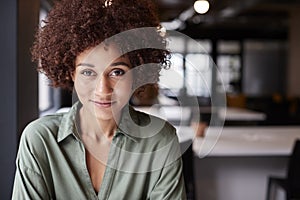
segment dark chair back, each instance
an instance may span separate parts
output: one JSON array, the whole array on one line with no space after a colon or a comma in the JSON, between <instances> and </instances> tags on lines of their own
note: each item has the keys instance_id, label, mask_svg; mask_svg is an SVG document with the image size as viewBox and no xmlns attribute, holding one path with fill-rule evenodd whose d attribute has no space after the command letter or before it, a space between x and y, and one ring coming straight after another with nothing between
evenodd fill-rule
<instances>
[{"instance_id":1,"label":"dark chair back","mask_svg":"<svg viewBox=\"0 0 300 200\"><path fill-rule=\"evenodd\" d=\"M287 193L288 199L299 198L300 198L300 139L298 139L297 141L296 139L293 149L293 151L290 158L288 167L287 182Z\"/></svg>"}]
</instances>

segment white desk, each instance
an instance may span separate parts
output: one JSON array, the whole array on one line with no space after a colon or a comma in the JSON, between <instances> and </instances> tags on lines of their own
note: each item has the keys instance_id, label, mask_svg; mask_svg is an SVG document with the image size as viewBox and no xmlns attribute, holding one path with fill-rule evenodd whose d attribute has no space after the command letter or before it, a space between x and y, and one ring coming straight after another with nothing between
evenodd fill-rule
<instances>
[{"instance_id":1,"label":"white desk","mask_svg":"<svg viewBox=\"0 0 300 200\"><path fill-rule=\"evenodd\" d=\"M300 127L281 127L225 127L221 129L215 127L211 127L206 130L206 136L203 138L195 138L193 129L189 127L177 127L179 140L182 142L190 140L193 140L193 149L196 156L194 160L194 166L196 191L197 199L232 200L261 200L265 199L265 195L268 175L284 176L286 172L287 161L292 149L295 139L300 138Z\"/></svg>"},{"instance_id":2,"label":"white desk","mask_svg":"<svg viewBox=\"0 0 300 200\"><path fill-rule=\"evenodd\" d=\"M171 122L175 122L180 123L185 125L189 125L189 120L191 119L192 111L190 107L170 106L153 106L151 107L135 107L136 110L150 114L166 120Z\"/></svg>"},{"instance_id":3,"label":"white desk","mask_svg":"<svg viewBox=\"0 0 300 200\"><path fill-rule=\"evenodd\" d=\"M262 121L266 119L266 115L264 113L251 110L242 108L232 107L226 107L228 108L223 108L219 110L218 114L221 119L224 119L234 121Z\"/></svg>"},{"instance_id":4,"label":"white desk","mask_svg":"<svg viewBox=\"0 0 300 200\"><path fill-rule=\"evenodd\" d=\"M175 126L175 127L177 131L177 135L180 143L185 142L189 140L194 141L195 139L195 133L193 129L189 126Z\"/></svg>"},{"instance_id":5,"label":"white desk","mask_svg":"<svg viewBox=\"0 0 300 200\"><path fill-rule=\"evenodd\" d=\"M300 138L300 126L277 126L279 127L274 126L238 127L225 127L221 128L215 127L206 128L205 137L195 137L193 128L186 126L176 127L179 140L181 142L189 140L193 140L193 149L196 155L200 157L206 156L286 156L290 154L295 140Z\"/></svg>"},{"instance_id":6,"label":"white desk","mask_svg":"<svg viewBox=\"0 0 300 200\"><path fill-rule=\"evenodd\" d=\"M188 124L187 124L191 118L192 114L192 107L169 106L153 106L151 107L135 107L135 110L136 109L143 112L154 115L172 122L173 121L181 122L185 125L190 125ZM222 119L229 121L262 121L266 119L266 114L259 112L247 109L231 107L228 107L224 108L216 109L219 118ZM200 107L198 112L203 114L209 114L213 111L211 107Z\"/></svg>"},{"instance_id":7,"label":"white desk","mask_svg":"<svg viewBox=\"0 0 300 200\"><path fill-rule=\"evenodd\" d=\"M195 153L200 157L202 157L206 155L211 156L286 156L290 154L294 143L295 139L300 138L300 127L286 127L280 126L278 127L225 127L222 129L218 128L210 127L206 130L206 134L204 138L195 138L193 144L193 148ZM193 129L188 130L193 132Z\"/></svg>"}]
</instances>

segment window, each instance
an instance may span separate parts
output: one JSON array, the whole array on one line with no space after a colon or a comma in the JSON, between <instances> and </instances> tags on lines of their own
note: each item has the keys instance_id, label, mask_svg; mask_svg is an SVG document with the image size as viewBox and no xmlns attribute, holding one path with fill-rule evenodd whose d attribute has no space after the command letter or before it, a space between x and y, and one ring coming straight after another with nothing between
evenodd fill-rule
<instances>
[{"instance_id":1,"label":"window","mask_svg":"<svg viewBox=\"0 0 300 200\"><path fill-rule=\"evenodd\" d=\"M224 84L225 91L228 93L237 93L241 92L241 71L242 73L241 66L241 46L239 41L228 41L220 40L217 44L217 54L218 52L217 61L217 65L220 72L217 76L217 80L218 84Z\"/></svg>"},{"instance_id":2,"label":"window","mask_svg":"<svg viewBox=\"0 0 300 200\"><path fill-rule=\"evenodd\" d=\"M39 95L38 93L39 103L39 115L42 116L48 114L54 113L59 108L60 94L60 90L58 89L53 88L49 86L50 81L44 74L40 73L39 72L38 83L38 89ZM42 20L46 18L47 12L43 9L41 9L40 14L40 26L44 26Z\"/></svg>"},{"instance_id":3,"label":"window","mask_svg":"<svg viewBox=\"0 0 300 200\"><path fill-rule=\"evenodd\" d=\"M168 48L172 50L171 64L171 68L168 70L163 70L161 73L160 82L159 83L161 88L165 93L164 89L168 91L167 96L175 96L179 94L180 90L184 89L188 95L194 96L209 97L211 92L212 70L211 64L212 64L210 57L209 52L211 52L211 42L208 40L193 40L188 38L180 37L171 37Z\"/></svg>"},{"instance_id":4,"label":"window","mask_svg":"<svg viewBox=\"0 0 300 200\"><path fill-rule=\"evenodd\" d=\"M162 90L163 89L167 89L172 91L170 92L173 92L173 95L171 94L169 94L170 96L176 96L181 88L184 86L184 81L183 63L183 58L182 54L178 53L174 53L171 57L171 68L167 70L162 70L161 73L159 84Z\"/></svg>"},{"instance_id":5,"label":"window","mask_svg":"<svg viewBox=\"0 0 300 200\"><path fill-rule=\"evenodd\" d=\"M209 55L205 54L188 54L186 57L186 73L187 93L190 95L209 97L210 95L211 84L212 78L212 71L210 65L210 59Z\"/></svg>"}]
</instances>

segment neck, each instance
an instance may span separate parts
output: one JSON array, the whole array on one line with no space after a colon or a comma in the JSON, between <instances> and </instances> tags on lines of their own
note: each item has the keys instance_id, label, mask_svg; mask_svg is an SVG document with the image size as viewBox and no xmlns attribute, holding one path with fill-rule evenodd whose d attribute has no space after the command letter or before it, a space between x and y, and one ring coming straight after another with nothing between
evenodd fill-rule
<instances>
[{"instance_id":1,"label":"neck","mask_svg":"<svg viewBox=\"0 0 300 200\"><path fill-rule=\"evenodd\" d=\"M95 141L99 141L105 139L111 141L114 134L117 128L117 123L114 119L104 120L98 119L93 116L87 111L82 107L79 112L79 122L82 136L87 137L89 137L95 139Z\"/></svg>"}]
</instances>

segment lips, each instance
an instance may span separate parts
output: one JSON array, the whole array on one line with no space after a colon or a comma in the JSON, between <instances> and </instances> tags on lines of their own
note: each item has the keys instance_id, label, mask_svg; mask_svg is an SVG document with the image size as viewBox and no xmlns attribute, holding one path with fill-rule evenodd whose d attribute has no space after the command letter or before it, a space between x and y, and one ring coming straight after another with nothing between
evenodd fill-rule
<instances>
[{"instance_id":1,"label":"lips","mask_svg":"<svg viewBox=\"0 0 300 200\"><path fill-rule=\"evenodd\" d=\"M92 102L97 106L102 108L106 108L111 107L114 103L115 105L116 101L110 100L105 100L97 101L91 100L91 102Z\"/></svg>"}]
</instances>

